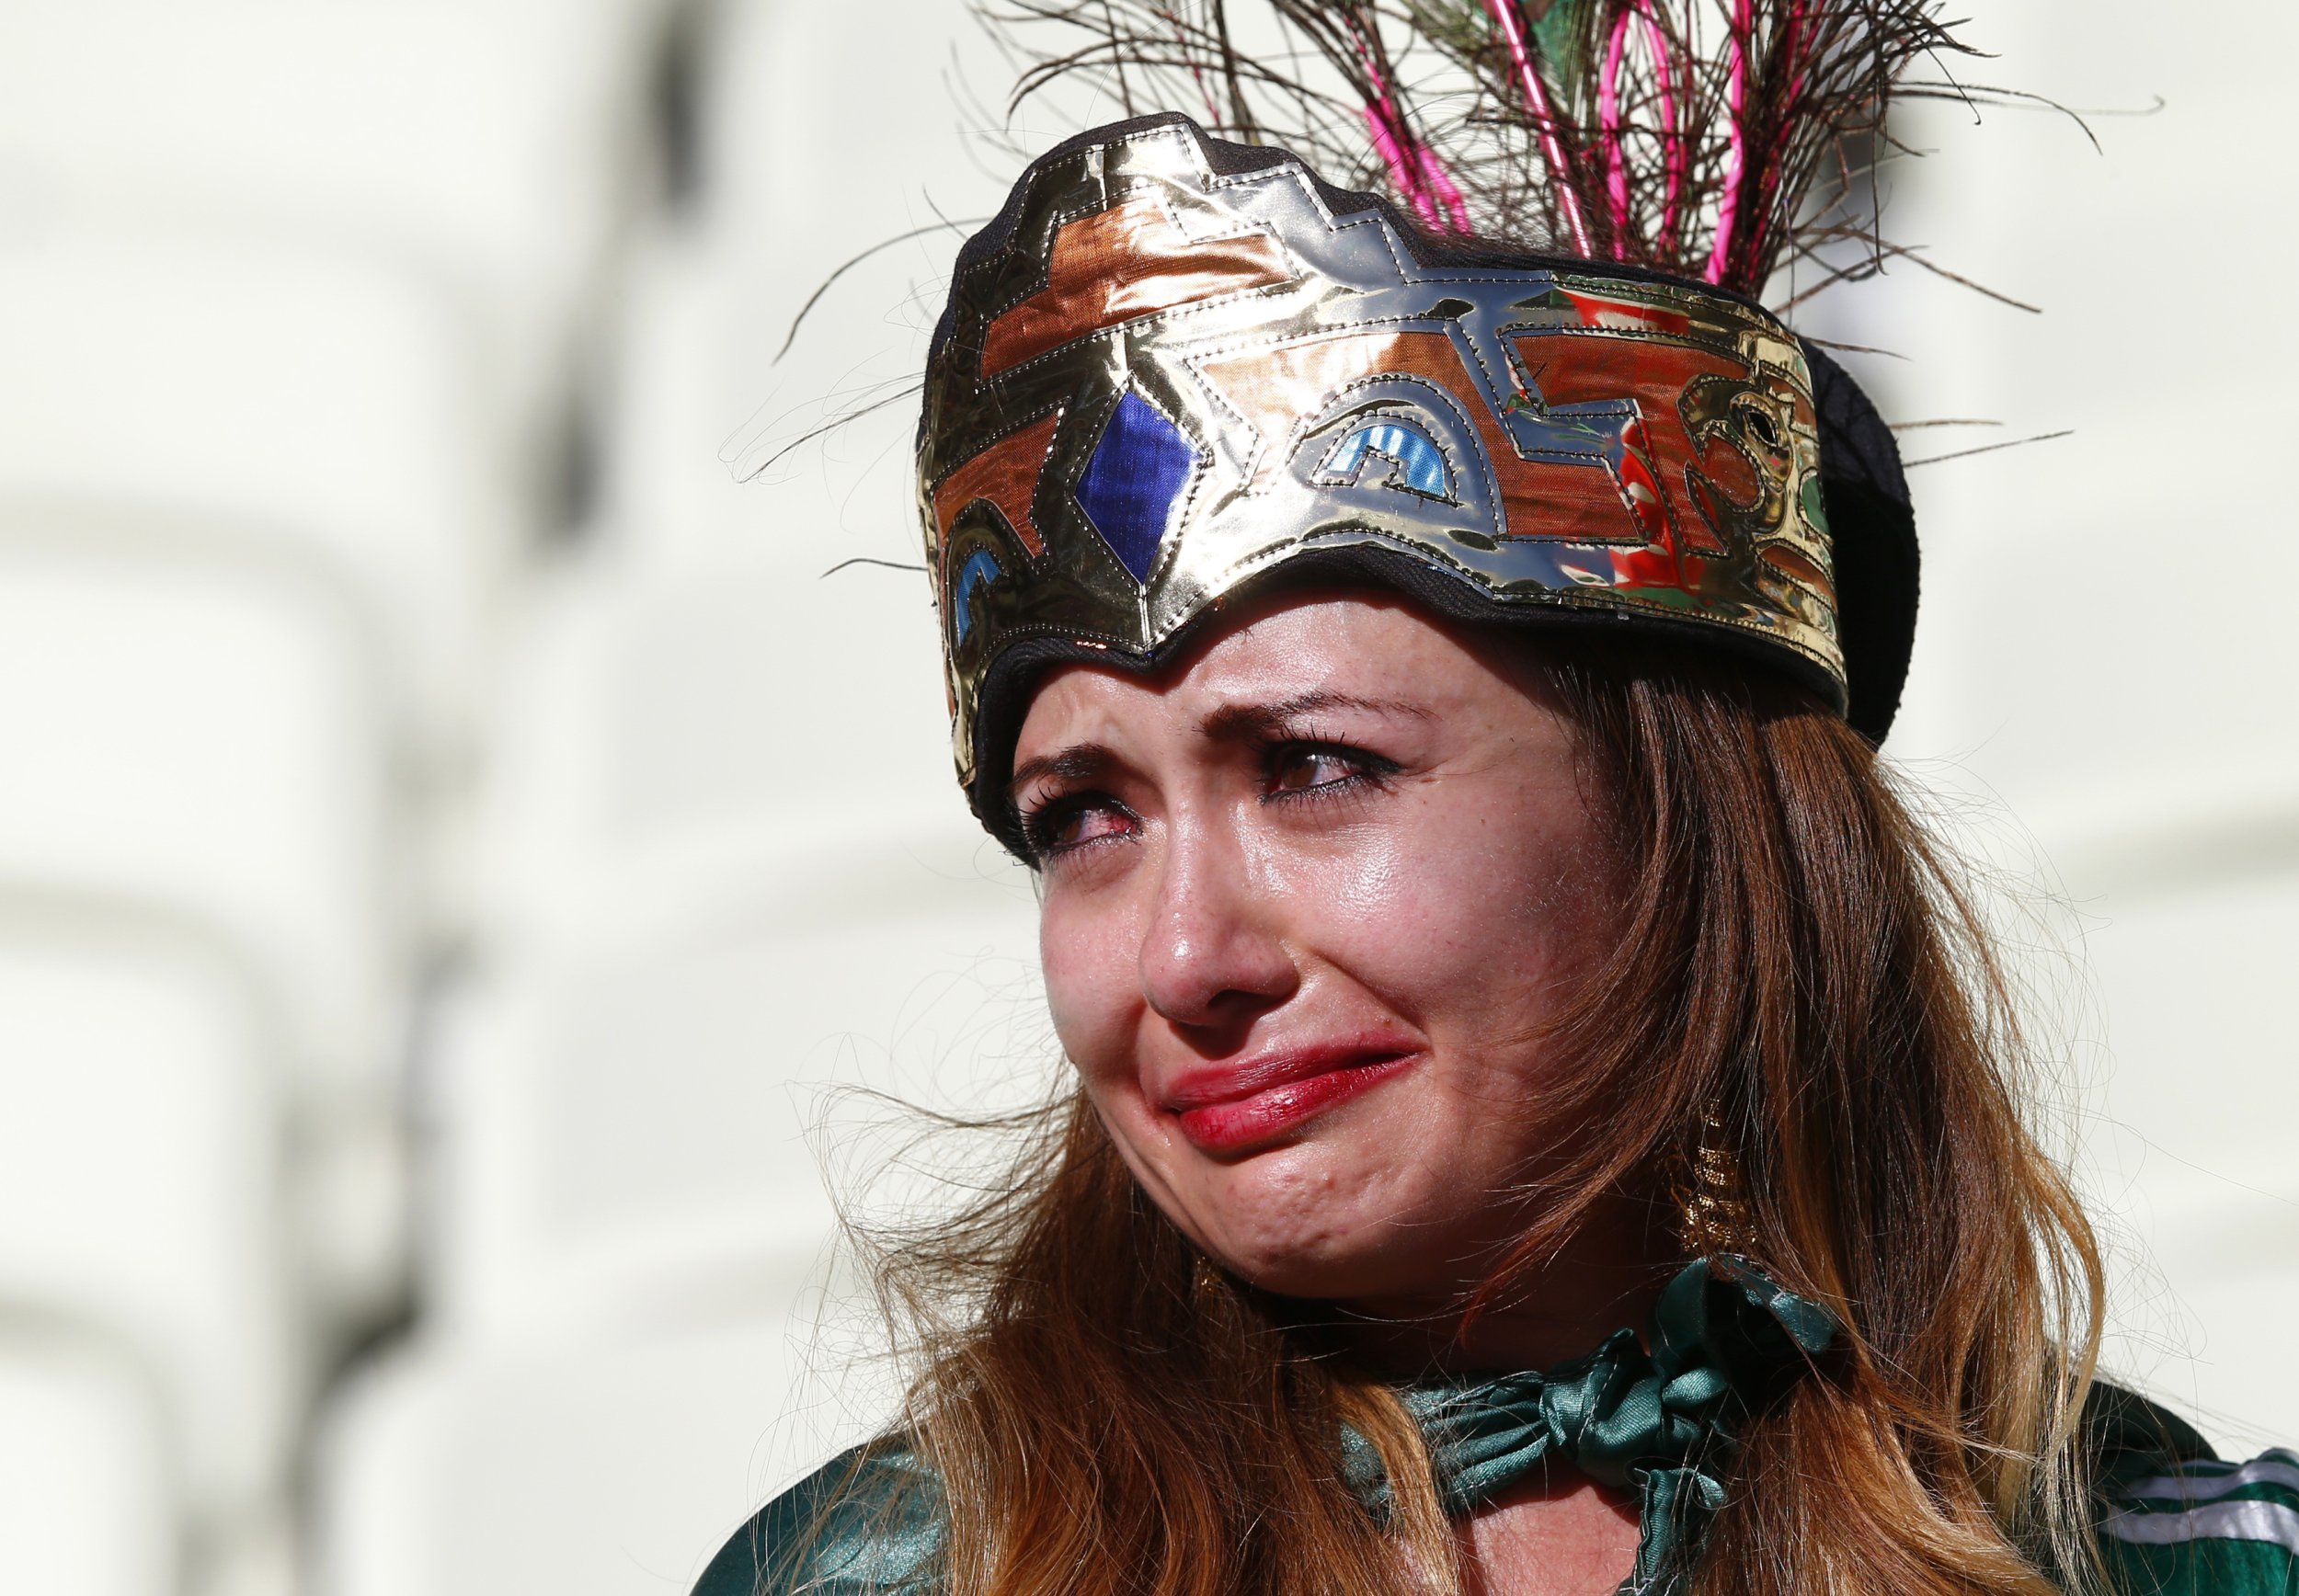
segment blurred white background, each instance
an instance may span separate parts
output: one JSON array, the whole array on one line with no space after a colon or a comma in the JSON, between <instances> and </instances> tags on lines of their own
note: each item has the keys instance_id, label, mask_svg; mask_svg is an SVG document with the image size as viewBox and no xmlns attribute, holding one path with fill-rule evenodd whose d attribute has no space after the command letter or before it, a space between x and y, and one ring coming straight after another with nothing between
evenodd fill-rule
<instances>
[{"instance_id":1,"label":"blurred white background","mask_svg":"<svg viewBox=\"0 0 2299 1596\"><path fill-rule=\"evenodd\" d=\"M829 1239L855 1085L948 1103L1025 1095L1050 1063L1035 1006L1029 885L974 828L950 780L932 626L920 577L842 559L914 559L903 403L739 486L721 456L915 371L956 234L931 230L841 278L778 363L794 314L839 261L904 232L987 215L1012 168L966 137L959 85L995 103L1005 80L957 0L11 0L0 5L0 1590L71 1596L677 1596L749 1509L887 1409ZM1942 264L2046 310L2030 316L1908 268L1814 306L1808 327L1890 353L1851 359L1895 420L1996 422L1904 432L1910 460L2051 432L2070 437L1916 468L1927 596L1909 702L1890 750L2008 886L2072 1151L2115 1248L2113 1365L2236 1448L2299 1436L2287 1328L2299 1318L2299 1043L2285 1010L2299 964L2299 747L2288 705L2299 539L2276 493L2299 340L2264 290L2293 244L2280 107L2299 12L2248 0L2183 30L2135 0L1984 0L1967 35L2002 58L1958 70L2086 107L2100 146L2049 111L1928 108L1904 130L1935 154L1890 175L1891 226Z\"/></svg>"}]
</instances>

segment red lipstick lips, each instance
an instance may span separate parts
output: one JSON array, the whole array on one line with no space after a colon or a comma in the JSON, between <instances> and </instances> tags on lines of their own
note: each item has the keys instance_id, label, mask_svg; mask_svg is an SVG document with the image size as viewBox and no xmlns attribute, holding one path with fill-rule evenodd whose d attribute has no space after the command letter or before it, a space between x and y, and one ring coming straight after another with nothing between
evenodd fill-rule
<instances>
[{"instance_id":1,"label":"red lipstick lips","mask_svg":"<svg viewBox=\"0 0 2299 1596\"><path fill-rule=\"evenodd\" d=\"M1267 1054L1243 1063L1195 1069L1180 1077L1166 1094L1163 1106L1174 1114L1184 1135L1196 1148L1210 1153L1236 1152L1276 1139L1315 1117L1394 1077L1418 1060L1419 1054L1400 1047L1358 1045L1316 1046Z\"/></svg>"}]
</instances>

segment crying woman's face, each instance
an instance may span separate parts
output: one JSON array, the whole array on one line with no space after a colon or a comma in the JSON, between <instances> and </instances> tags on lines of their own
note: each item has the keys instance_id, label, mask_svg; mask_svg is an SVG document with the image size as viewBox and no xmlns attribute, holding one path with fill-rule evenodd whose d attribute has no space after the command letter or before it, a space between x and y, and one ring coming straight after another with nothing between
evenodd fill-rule
<instances>
[{"instance_id":1,"label":"crying woman's face","mask_svg":"<svg viewBox=\"0 0 2299 1596\"><path fill-rule=\"evenodd\" d=\"M1288 1295L1369 1302L1454 1290L1479 1278L1526 1220L1525 1193L1559 1135L1550 1021L1614 941L1622 869L1592 792L1579 737L1542 667L1521 647L1428 619L1403 600L1365 595L1285 599L1245 613L1154 677L1069 665L1038 687L1018 741L1012 793L1043 879L1042 957L1056 1030L1103 1120L1142 1186L1182 1229L1245 1280Z\"/></svg>"}]
</instances>

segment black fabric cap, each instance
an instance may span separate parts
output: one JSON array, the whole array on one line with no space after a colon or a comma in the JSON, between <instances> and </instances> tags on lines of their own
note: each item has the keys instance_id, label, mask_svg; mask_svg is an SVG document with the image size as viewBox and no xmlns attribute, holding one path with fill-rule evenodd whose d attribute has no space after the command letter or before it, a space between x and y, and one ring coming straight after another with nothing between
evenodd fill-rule
<instances>
[{"instance_id":1,"label":"black fabric cap","mask_svg":"<svg viewBox=\"0 0 2299 1596\"><path fill-rule=\"evenodd\" d=\"M1848 693L1846 719L1874 745L1883 742L1901 702L1913 646L1919 598L1920 562L1914 511L1895 439L1870 401L1844 369L1824 351L1806 343L1820 430L1822 489L1829 528Z\"/></svg>"}]
</instances>

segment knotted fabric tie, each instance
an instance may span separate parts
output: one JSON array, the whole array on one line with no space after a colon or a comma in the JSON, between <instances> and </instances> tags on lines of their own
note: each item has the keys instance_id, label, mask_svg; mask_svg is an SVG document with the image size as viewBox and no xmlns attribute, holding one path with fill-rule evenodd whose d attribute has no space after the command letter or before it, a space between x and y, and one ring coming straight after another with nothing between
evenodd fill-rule
<instances>
[{"instance_id":1,"label":"knotted fabric tie","mask_svg":"<svg viewBox=\"0 0 2299 1596\"><path fill-rule=\"evenodd\" d=\"M1653 1313L1649 1352L1631 1330L1617 1330L1590 1356L1539 1374L1420 1382L1399 1392L1429 1449L1443 1505L1454 1517L1470 1514L1555 1460L1640 1497L1641 1539L1635 1571L1622 1590L1641 1592L1673 1585L1686 1570L1722 1499L1738 1422L1774 1402L1801 1374L1840 1344L1841 1331L1827 1310L1782 1288L1744 1260L1717 1255L1692 1262L1665 1286ZM1387 1518L1391 1488L1373 1446L1353 1430L1344 1430L1343 1467L1348 1484L1377 1516Z\"/></svg>"}]
</instances>

